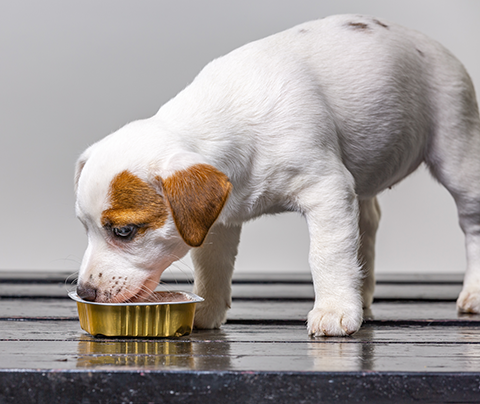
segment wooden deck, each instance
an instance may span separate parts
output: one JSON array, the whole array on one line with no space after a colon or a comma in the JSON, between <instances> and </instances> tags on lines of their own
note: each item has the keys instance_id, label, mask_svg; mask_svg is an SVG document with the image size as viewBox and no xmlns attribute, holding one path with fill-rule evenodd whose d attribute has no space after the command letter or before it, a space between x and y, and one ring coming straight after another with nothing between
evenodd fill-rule
<instances>
[{"instance_id":1,"label":"wooden deck","mask_svg":"<svg viewBox=\"0 0 480 404\"><path fill-rule=\"evenodd\" d=\"M461 287L461 275L427 276L379 276L375 304L365 315L365 324L354 337L310 339L306 334L305 318L313 303L313 291L309 274L270 276L237 274L233 287L234 299L228 322L221 330L195 332L189 336L177 339L112 339L91 337L79 327L75 303L67 298L66 274L49 274L0 272L0 403L250 403L480 403L480 316L456 314L455 300ZM191 280L184 279L176 282L168 281L165 288L191 290Z\"/></svg>"}]
</instances>

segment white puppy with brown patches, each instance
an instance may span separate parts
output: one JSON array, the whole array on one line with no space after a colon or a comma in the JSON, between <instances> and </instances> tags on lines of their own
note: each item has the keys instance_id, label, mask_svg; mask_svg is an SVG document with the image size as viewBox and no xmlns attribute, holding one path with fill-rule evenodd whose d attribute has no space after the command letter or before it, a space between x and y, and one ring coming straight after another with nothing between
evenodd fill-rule
<instances>
[{"instance_id":1,"label":"white puppy with brown patches","mask_svg":"<svg viewBox=\"0 0 480 404\"><path fill-rule=\"evenodd\" d=\"M88 246L80 269L78 294L86 299L107 302L136 301L146 297L157 284L163 271L191 249L195 270L195 292L206 299L196 314L196 327L219 328L231 303L231 281L242 223L264 214L286 211L300 212L307 220L311 240L309 258L316 297L313 309L308 316L308 334L336 336L353 334L362 324L362 308L372 304L374 284L373 268L375 235L380 215L375 195L398 182L425 162L434 177L448 189L457 203L460 224L466 236L468 266L458 306L461 311L480 312L480 120L472 82L461 63L439 44L416 31L366 16L346 15L310 22L242 47L208 64L189 86L161 108L153 118L131 123L87 149L78 161L76 175L77 215L87 228Z\"/></svg>"}]
</instances>

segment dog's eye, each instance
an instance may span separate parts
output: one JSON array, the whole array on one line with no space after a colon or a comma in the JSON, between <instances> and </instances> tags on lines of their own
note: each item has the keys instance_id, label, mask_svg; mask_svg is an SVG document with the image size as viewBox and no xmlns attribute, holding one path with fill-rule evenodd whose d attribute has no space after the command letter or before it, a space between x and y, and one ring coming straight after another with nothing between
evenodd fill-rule
<instances>
[{"instance_id":1,"label":"dog's eye","mask_svg":"<svg viewBox=\"0 0 480 404\"><path fill-rule=\"evenodd\" d=\"M112 232L116 237L121 238L125 240L131 240L135 235L137 231L137 226L133 225L128 225L126 226L120 227L116 227L112 228Z\"/></svg>"}]
</instances>

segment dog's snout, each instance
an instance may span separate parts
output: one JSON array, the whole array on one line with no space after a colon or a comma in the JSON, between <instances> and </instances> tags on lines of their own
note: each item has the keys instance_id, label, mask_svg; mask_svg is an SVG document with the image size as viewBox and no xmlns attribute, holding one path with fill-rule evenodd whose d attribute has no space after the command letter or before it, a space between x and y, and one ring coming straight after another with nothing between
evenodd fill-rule
<instances>
[{"instance_id":1,"label":"dog's snout","mask_svg":"<svg viewBox=\"0 0 480 404\"><path fill-rule=\"evenodd\" d=\"M80 298L87 301L95 301L97 293L97 289L89 285L78 285L77 289L77 293Z\"/></svg>"}]
</instances>

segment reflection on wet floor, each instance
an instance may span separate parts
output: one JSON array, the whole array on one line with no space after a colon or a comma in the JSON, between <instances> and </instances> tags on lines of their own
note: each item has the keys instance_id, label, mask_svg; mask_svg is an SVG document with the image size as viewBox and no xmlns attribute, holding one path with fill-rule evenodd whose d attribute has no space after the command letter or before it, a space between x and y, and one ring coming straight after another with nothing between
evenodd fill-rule
<instances>
[{"instance_id":1,"label":"reflection on wet floor","mask_svg":"<svg viewBox=\"0 0 480 404\"><path fill-rule=\"evenodd\" d=\"M190 337L175 339L153 339L147 340L97 338L82 334L77 343L76 367L96 369L117 368L209 371L214 370L237 371L287 371L332 372L407 371L422 369L430 371L473 371L480 368L480 330L470 327L430 327L408 326L394 327L390 326L380 327L366 325L355 336L346 338L307 338L302 327L286 327L262 326L263 334L257 330L254 336L246 325L226 325L223 330L193 333ZM272 338L276 331L277 338Z\"/></svg>"},{"instance_id":2,"label":"reflection on wet floor","mask_svg":"<svg viewBox=\"0 0 480 404\"><path fill-rule=\"evenodd\" d=\"M117 367L124 367L172 368L194 368L194 358L192 355L192 343L188 341L184 342L162 340L156 341L147 340L149 341L122 340L121 341L96 339L88 336L83 336L79 342L77 352L78 352L77 367L83 368L116 366Z\"/></svg>"}]
</instances>

